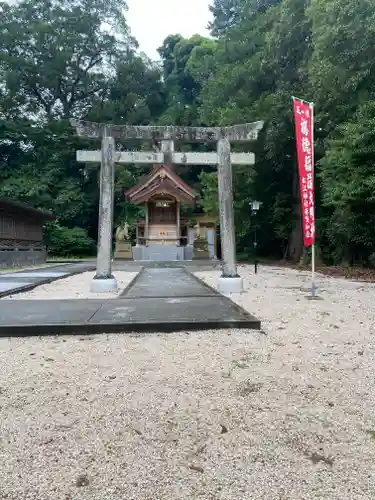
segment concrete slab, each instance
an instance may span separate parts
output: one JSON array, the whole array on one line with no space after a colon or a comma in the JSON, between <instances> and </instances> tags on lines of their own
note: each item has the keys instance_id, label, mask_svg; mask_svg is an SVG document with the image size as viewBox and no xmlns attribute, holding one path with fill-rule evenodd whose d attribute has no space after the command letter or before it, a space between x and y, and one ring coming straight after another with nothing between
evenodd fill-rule
<instances>
[{"instance_id":1,"label":"concrete slab","mask_svg":"<svg viewBox=\"0 0 375 500\"><path fill-rule=\"evenodd\" d=\"M161 298L142 298L108 301L98 310L90 320L90 324L106 324L127 323L136 330L138 325L147 325L152 330L157 331L160 327L164 330L166 328L173 331L177 330L194 328L196 324L203 325L207 328L222 324L226 327L233 327L242 323L248 323L251 319L252 327L255 319L224 297L218 296L199 297Z\"/></svg>"},{"instance_id":2,"label":"concrete slab","mask_svg":"<svg viewBox=\"0 0 375 500\"><path fill-rule=\"evenodd\" d=\"M40 285L52 282L56 280L86 271L95 270L95 264L91 262L79 262L77 263L67 263L49 267L47 268L37 268L10 273L0 274L0 298L2 298L14 294L30 290ZM10 284L13 283L13 288Z\"/></svg>"},{"instance_id":3,"label":"concrete slab","mask_svg":"<svg viewBox=\"0 0 375 500\"><path fill-rule=\"evenodd\" d=\"M32 285L33 283L34 282L26 281L16 281L12 280L14 281L0 281L0 292L5 292L18 290L20 288L26 287Z\"/></svg>"},{"instance_id":4,"label":"concrete slab","mask_svg":"<svg viewBox=\"0 0 375 500\"><path fill-rule=\"evenodd\" d=\"M31 271L29 272L23 272L9 273L3 274L2 273L1 278L10 278L8 277L17 278L50 278L67 276L70 273L64 272L52 271L39 272Z\"/></svg>"},{"instance_id":5,"label":"concrete slab","mask_svg":"<svg viewBox=\"0 0 375 500\"><path fill-rule=\"evenodd\" d=\"M100 300L60 300L57 308L51 307L51 301L37 300L24 300L15 302L5 301L0 302L0 336L39 336L43 335L113 333L142 332L171 332L228 328L243 329L260 329L260 322L224 297L186 297L184 298L168 298Z\"/></svg>"},{"instance_id":6,"label":"concrete slab","mask_svg":"<svg viewBox=\"0 0 375 500\"><path fill-rule=\"evenodd\" d=\"M127 289L123 292L122 297L131 298L142 298L189 297L195 297L216 296L217 294L214 290L198 281L196 277L189 273L183 268L156 268L154 269L143 269L138 276Z\"/></svg>"},{"instance_id":7,"label":"concrete slab","mask_svg":"<svg viewBox=\"0 0 375 500\"><path fill-rule=\"evenodd\" d=\"M92 300L61 300L57 301L54 307L51 301L39 300L21 300L13 301L9 300L0 302L0 329L9 326L17 327L18 326L27 326L35 328L35 334L38 335L38 326L49 325L80 324L88 322L93 315L102 307L103 300L90 299Z\"/></svg>"},{"instance_id":8,"label":"concrete slab","mask_svg":"<svg viewBox=\"0 0 375 500\"><path fill-rule=\"evenodd\" d=\"M0 282L11 282L9 281L18 282L33 281L38 280L42 280L43 282L43 278L31 278L27 276L23 277L24 276L19 277L18 275L10 275L12 274L4 276L5 275L1 275L0 278Z\"/></svg>"}]
</instances>

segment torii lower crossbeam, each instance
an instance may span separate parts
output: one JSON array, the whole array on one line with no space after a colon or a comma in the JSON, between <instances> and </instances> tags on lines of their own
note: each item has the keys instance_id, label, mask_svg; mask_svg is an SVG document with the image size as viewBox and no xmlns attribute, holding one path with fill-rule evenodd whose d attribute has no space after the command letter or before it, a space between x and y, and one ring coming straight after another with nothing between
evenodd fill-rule
<instances>
[{"instance_id":1,"label":"torii lower crossbeam","mask_svg":"<svg viewBox=\"0 0 375 500\"><path fill-rule=\"evenodd\" d=\"M187 152L189 153L174 152L172 155L172 163L176 165L195 165L200 166L207 165L218 165L219 161L219 155L215 152L202 153L198 152ZM116 152L114 156L115 163L128 164L160 164L164 163L164 154L160 152L156 153L152 152L130 152ZM231 153L230 157L232 165L253 165L255 162L255 155L252 153ZM93 162L97 163L101 163L101 151L77 151L76 156L78 162L89 163Z\"/></svg>"}]
</instances>

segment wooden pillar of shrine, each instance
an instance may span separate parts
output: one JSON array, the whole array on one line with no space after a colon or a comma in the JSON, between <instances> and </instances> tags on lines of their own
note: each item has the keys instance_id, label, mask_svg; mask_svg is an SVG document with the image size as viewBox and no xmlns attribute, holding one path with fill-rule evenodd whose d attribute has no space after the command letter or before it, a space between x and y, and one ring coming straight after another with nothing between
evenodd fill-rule
<instances>
[{"instance_id":1,"label":"wooden pillar of shrine","mask_svg":"<svg viewBox=\"0 0 375 500\"><path fill-rule=\"evenodd\" d=\"M180 225L181 227L180 214L180 203L177 199L176 202L176 212L177 210L176 217L176 221L177 239L177 245L180 246L181 238L181 230Z\"/></svg>"},{"instance_id":2,"label":"wooden pillar of shrine","mask_svg":"<svg viewBox=\"0 0 375 500\"><path fill-rule=\"evenodd\" d=\"M145 205L146 212L145 215L145 228L144 233L145 241L145 245L148 246L149 230L149 202L147 201Z\"/></svg>"}]
</instances>

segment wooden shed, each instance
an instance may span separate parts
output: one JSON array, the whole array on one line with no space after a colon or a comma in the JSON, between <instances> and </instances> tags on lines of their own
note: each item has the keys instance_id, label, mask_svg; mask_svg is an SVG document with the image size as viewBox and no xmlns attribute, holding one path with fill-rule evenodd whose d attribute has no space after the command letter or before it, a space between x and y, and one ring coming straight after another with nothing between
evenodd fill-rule
<instances>
[{"instance_id":1,"label":"wooden shed","mask_svg":"<svg viewBox=\"0 0 375 500\"><path fill-rule=\"evenodd\" d=\"M43 225L45 222L55 220L55 216L48 212L44 212L10 200L0 199L0 269L41 264L45 262L47 255L47 251L43 236Z\"/></svg>"}]
</instances>

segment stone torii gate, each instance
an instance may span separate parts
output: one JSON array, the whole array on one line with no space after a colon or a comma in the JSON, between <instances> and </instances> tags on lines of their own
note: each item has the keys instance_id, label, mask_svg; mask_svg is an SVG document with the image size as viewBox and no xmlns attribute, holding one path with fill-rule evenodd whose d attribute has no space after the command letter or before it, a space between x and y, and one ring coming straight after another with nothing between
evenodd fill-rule
<instances>
[{"instance_id":1,"label":"stone torii gate","mask_svg":"<svg viewBox=\"0 0 375 500\"><path fill-rule=\"evenodd\" d=\"M101 162L97 270L91 285L91 292L110 292L117 291L117 283L112 273L111 264L114 194L115 163L136 164L155 164L218 165L218 184L220 215L220 226L223 260L223 273L219 282L219 290L225 294L242 292L243 283L237 272L232 181L232 165L252 165L255 161L254 153L231 153L231 143L255 141L263 125L262 121L222 128L157 126L121 126L71 120L71 125L76 128L78 136L102 140L101 151L77 151L77 162ZM147 140L161 144L161 152L116 152L115 139L128 140ZM174 152L175 141L193 143L217 143L217 153Z\"/></svg>"}]
</instances>

